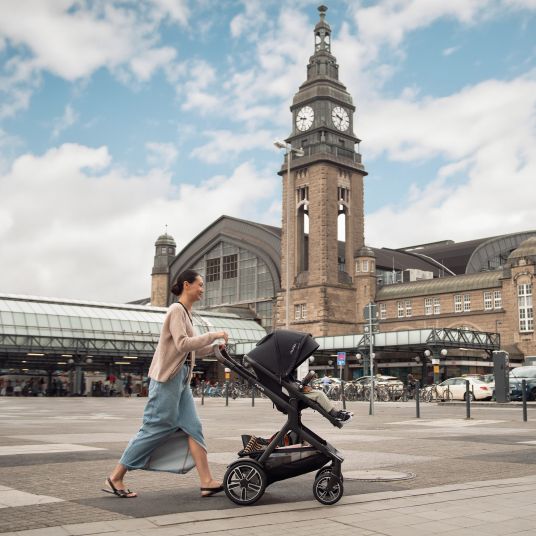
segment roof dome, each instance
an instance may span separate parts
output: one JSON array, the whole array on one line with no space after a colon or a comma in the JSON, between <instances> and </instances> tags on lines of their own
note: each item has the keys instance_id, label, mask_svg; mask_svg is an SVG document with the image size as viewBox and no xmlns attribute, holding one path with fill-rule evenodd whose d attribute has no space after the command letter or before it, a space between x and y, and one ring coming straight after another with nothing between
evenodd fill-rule
<instances>
[{"instance_id":1,"label":"roof dome","mask_svg":"<svg viewBox=\"0 0 536 536\"><path fill-rule=\"evenodd\" d=\"M364 245L359 249L357 253L357 257L375 257L375 254L372 249Z\"/></svg>"},{"instance_id":2,"label":"roof dome","mask_svg":"<svg viewBox=\"0 0 536 536\"><path fill-rule=\"evenodd\" d=\"M509 256L508 259L515 259L532 256L536 256L536 236L532 236L521 243L518 248L513 251Z\"/></svg>"},{"instance_id":3,"label":"roof dome","mask_svg":"<svg viewBox=\"0 0 536 536\"><path fill-rule=\"evenodd\" d=\"M169 246L176 247L176 243L173 237L166 233L161 235L160 235L155 243L155 246Z\"/></svg>"}]
</instances>

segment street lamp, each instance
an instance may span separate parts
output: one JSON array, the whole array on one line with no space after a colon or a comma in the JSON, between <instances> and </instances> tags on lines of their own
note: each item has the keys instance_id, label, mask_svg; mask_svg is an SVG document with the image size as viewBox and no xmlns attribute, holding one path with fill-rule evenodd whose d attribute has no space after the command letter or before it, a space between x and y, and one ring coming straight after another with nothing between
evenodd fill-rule
<instances>
[{"instance_id":1,"label":"street lamp","mask_svg":"<svg viewBox=\"0 0 536 536\"><path fill-rule=\"evenodd\" d=\"M295 148L289 143L279 140L274 140L274 146L280 149L285 149L285 153L287 160L287 185L286 230L286 286L285 299L286 303L285 312L286 317L285 328L288 330L290 326L290 238L291 206L293 203L293 192L291 186L290 174L291 172L291 160L293 152L296 156L300 157L304 156L304 151L300 148ZM307 370L304 372L300 370L303 367L299 367L298 379L301 379L307 372Z\"/></svg>"},{"instance_id":2,"label":"street lamp","mask_svg":"<svg viewBox=\"0 0 536 536\"><path fill-rule=\"evenodd\" d=\"M285 153L287 160L287 197L286 218L287 222L286 229L286 309L286 329L289 330L290 320L290 236L291 206L293 203L292 191L290 179L292 153L299 157L305 156L302 148L295 148L289 143L279 140L274 140L274 146L280 149L285 149Z\"/></svg>"}]
</instances>

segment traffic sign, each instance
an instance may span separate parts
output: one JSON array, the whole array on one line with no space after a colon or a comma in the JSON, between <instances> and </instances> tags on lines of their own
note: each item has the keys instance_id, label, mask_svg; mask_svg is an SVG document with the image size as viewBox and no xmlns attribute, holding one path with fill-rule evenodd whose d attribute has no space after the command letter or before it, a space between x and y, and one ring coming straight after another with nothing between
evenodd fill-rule
<instances>
[{"instance_id":1,"label":"traffic sign","mask_svg":"<svg viewBox=\"0 0 536 536\"><path fill-rule=\"evenodd\" d=\"M338 352L337 355L337 366L344 366L346 361L346 352Z\"/></svg>"}]
</instances>

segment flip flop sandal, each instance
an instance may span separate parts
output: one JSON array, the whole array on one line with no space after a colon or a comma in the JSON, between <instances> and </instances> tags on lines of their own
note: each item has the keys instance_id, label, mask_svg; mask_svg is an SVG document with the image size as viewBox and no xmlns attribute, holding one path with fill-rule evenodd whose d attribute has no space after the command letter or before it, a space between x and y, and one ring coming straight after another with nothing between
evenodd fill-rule
<instances>
[{"instance_id":1,"label":"flip flop sandal","mask_svg":"<svg viewBox=\"0 0 536 536\"><path fill-rule=\"evenodd\" d=\"M204 498L213 496L213 495L221 492L224 491L224 487L225 486L221 485L217 487L204 488L200 488L201 493L201 497Z\"/></svg>"},{"instance_id":2,"label":"flip flop sandal","mask_svg":"<svg viewBox=\"0 0 536 536\"><path fill-rule=\"evenodd\" d=\"M112 494L120 498L135 498L138 496L136 495L130 495L135 492L133 492L129 489L125 490L126 489L119 489L114 486L110 478L108 476L107 481L107 483L110 487L111 489L102 488L102 491Z\"/></svg>"}]
</instances>

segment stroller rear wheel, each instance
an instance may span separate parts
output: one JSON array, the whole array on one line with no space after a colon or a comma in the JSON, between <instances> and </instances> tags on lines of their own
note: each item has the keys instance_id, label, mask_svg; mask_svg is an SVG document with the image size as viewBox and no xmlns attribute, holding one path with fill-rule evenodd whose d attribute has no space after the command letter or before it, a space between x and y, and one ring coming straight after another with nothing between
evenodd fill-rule
<instances>
[{"instance_id":1,"label":"stroller rear wheel","mask_svg":"<svg viewBox=\"0 0 536 536\"><path fill-rule=\"evenodd\" d=\"M313 487L313 492L315 499L321 503L321 504L330 505L334 504L340 500L344 492L342 480L338 477L327 471L321 471L321 473L315 480ZM331 478L333 478L333 483L331 487L329 486Z\"/></svg>"},{"instance_id":2,"label":"stroller rear wheel","mask_svg":"<svg viewBox=\"0 0 536 536\"><path fill-rule=\"evenodd\" d=\"M249 505L253 504L261 498L267 486L267 480L265 472L259 464L251 460L238 460L229 466L225 474L223 481L226 495L230 500L239 505Z\"/></svg>"}]
</instances>

